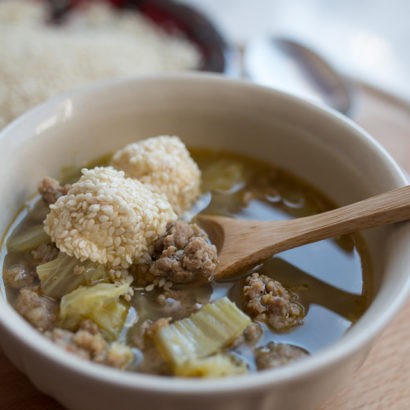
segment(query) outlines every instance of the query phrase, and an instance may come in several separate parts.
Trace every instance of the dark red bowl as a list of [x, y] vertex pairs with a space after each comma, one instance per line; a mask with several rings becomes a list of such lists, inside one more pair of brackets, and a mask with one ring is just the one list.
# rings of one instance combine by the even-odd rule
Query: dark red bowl
[[[219, 32], [207, 18], [190, 6], [179, 4], [171, 0], [106, 0], [118, 9], [137, 10], [154, 22], [164, 30], [170, 34], [181, 33], [193, 43], [200, 51], [202, 58], [199, 70], [224, 73], [226, 66], [226, 43]], [[53, 21], [60, 21], [64, 19], [72, 8], [80, 5], [86, 3], [86, 0], [49, 0]]]

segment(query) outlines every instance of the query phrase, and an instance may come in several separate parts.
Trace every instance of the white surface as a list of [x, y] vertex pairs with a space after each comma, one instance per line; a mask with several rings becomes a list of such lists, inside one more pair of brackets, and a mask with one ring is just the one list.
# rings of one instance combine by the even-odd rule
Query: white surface
[[183, 0], [208, 14], [232, 44], [244, 43], [257, 37], [273, 34], [289, 36], [304, 42], [318, 51], [344, 73], [372, 83], [404, 97], [410, 99], [410, 19], [410, 1], [405, 0], [246, 0]]

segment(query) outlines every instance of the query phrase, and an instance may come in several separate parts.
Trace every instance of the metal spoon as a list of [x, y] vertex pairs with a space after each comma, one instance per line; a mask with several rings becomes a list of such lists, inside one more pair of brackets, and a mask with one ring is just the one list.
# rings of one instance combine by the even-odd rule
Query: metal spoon
[[253, 81], [281, 89], [286, 91], [329, 106], [346, 115], [350, 115], [353, 101], [352, 88], [343, 76], [322, 57], [306, 46], [294, 40], [281, 37], [274, 37], [255, 40], [247, 44], [243, 59], [245, 74]]
[[200, 215], [196, 218], [218, 249], [219, 263], [214, 276], [218, 279], [224, 279], [259, 263], [276, 253], [310, 243], [373, 227], [404, 221], [410, 219], [410, 185], [408, 185], [349, 205], [326, 212], [306, 217], [283, 221], [254, 221], [207, 215]]

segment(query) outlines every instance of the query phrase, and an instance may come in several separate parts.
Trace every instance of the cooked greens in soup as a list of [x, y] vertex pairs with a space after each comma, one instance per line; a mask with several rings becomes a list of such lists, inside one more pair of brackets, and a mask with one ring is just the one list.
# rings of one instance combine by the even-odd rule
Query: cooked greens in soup
[[6, 236], [3, 247], [3, 280], [8, 300], [23, 317], [52, 342], [83, 359], [126, 370], [168, 376], [193, 377], [219, 377], [243, 374], [282, 366], [315, 353], [340, 338], [357, 320], [368, 306], [371, 286], [371, 272], [365, 246], [359, 235], [349, 235], [304, 246], [275, 255], [251, 270], [226, 281], [216, 281], [217, 250], [206, 234], [194, 221], [197, 213], [211, 213], [237, 218], [264, 220], [291, 219], [330, 210], [334, 206], [317, 190], [286, 172], [263, 162], [225, 151], [187, 149], [178, 137], [161, 136], [139, 141], [87, 166], [81, 171], [66, 167], [60, 182], [48, 177], [39, 182], [39, 194], [18, 215]]

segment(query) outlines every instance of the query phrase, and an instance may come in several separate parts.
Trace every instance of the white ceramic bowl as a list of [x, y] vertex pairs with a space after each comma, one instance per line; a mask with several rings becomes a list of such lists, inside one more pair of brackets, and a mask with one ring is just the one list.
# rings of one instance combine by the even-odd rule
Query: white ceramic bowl
[[[56, 98], [22, 116], [0, 134], [0, 191], [1, 195], [0, 232], [2, 236], [24, 201], [34, 192], [38, 180], [45, 175], [57, 175], [62, 164], [70, 164], [97, 157], [137, 139], [162, 134], [180, 135], [188, 145], [218, 147], [244, 153], [274, 163], [308, 180], [341, 205], [406, 184], [406, 179], [395, 163], [377, 142], [351, 122], [336, 114], [282, 93], [250, 84], [209, 75], [193, 74], [120, 80], [78, 90]], [[0, 300], [0, 342], [5, 352], [17, 367], [25, 372], [38, 389], [54, 397], [69, 409], [115, 409], [204, 409], [238, 410], [314, 408], [344, 382], [362, 364], [374, 339], [390, 321], [405, 299], [409, 285], [410, 254], [408, 248], [410, 241], [410, 223], [374, 229], [365, 233], [374, 267], [375, 279], [375, 297], [369, 309], [353, 328], [338, 342], [309, 358], [282, 368], [248, 376], [214, 380], [191, 380], [164, 378], [122, 372], [83, 361], [54, 346], [27, 324], [5, 301], [4, 290]]]

